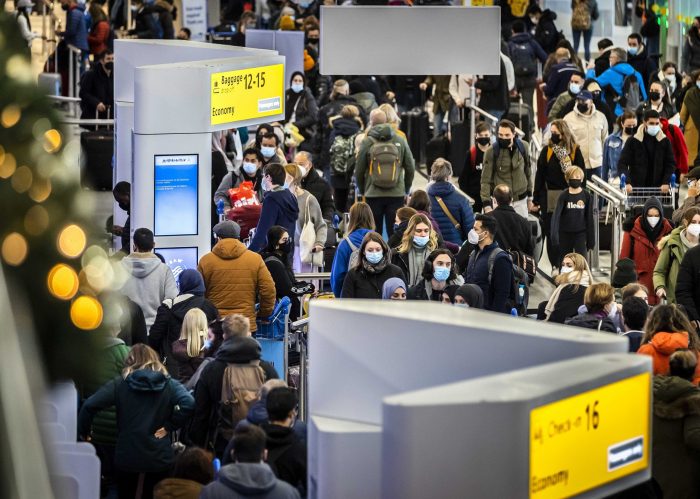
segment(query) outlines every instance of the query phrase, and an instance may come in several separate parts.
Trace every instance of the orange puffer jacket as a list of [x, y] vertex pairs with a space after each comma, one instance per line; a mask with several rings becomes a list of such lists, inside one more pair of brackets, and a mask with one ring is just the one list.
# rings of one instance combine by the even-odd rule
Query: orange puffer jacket
[[258, 315], [262, 318], [267, 318], [272, 313], [275, 303], [276, 292], [274, 282], [262, 258], [259, 254], [248, 250], [243, 243], [235, 239], [226, 238], [221, 240], [213, 247], [211, 252], [203, 256], [200, 260], [198, 268], [204, 279], [206, 290], [205, 296], [217, 307], [221, 316], [237, 313], [243, 314], [251, 320], [251, 331], [257, 331], [255, 309], [256, 299], [259, 299], [260, 307]]
[[[659, 332], [655, 334], [649, 342], [644, 344], [639, 348], [638, 353], [648, 355], [653, 358], [653, 373], [656, 375], [669, 375], [669, 358], [677, 349], [687, 349], [689, 345], [689, 337], [687, 332], [680, 332]], [[700, 354], [693, 381], [696, 384], [700, 383]]]

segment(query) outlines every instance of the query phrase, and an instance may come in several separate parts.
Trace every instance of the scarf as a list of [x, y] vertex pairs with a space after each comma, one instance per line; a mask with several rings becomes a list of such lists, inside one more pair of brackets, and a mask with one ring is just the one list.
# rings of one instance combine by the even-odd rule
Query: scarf
[[683, 245], [688, 249], [695, 247], [697, 243], [690, 242], [687, 238], [687, 234], [685, 229], [680, 232], [680, 239]]
[[362, 265], [365, 271], [369, 274], [378, 274], [384, 271], [388, 264], [388, 260], [386, 254], [385, 254], [380, 262], [374, 265], [369, 263], [365, 258], [362, 258]]
[[572, 166], [570, 152], [564, 147], [560, 145], [551, 145], [552, 149], [555, 155], [559, 161], [561, 168], [563, 174]]
[[550, 315], [552, 314], [559, 299], [560, 295], [564, 288], [570, 285], [577, 285], [587, 287], [592, 283], [592, 277], [588, 271], [583, 272], [577, 271], [573, 271], [565, 275], [567, 276], [567, 282], [559, 284], [551, 296], [545, 308], [545, 313], [546, 317], [545, 320], [549, 320]]
[[413, 286], [417, 284], [421, 277], [422, 272], [426, 256], [427, 247], [419, 248], [414, 245], [408, 252], [407, 255], [409, 270], [409, 286]]

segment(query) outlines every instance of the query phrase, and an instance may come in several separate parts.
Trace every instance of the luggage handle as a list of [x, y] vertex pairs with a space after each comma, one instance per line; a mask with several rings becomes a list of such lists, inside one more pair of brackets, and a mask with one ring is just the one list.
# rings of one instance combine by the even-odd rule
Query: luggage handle
[[[111, 106], [106, 106], [107, 110], [107, 118], [105, 119], [110, 119], [110, 114]], [[99, 112], [96, 107], [95, 118], [96, 120], [99, 119]], [[99, 123], [95, 125], [95, 130], [98, 130], [100, 127]], [[109, 129], [109, 125], [105, 125], [105, 129]]]

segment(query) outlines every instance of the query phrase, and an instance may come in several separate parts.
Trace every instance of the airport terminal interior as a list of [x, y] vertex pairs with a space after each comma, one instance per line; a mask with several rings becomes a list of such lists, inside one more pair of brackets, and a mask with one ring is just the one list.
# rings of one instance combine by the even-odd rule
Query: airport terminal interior
[[24, 499], [427, 498], [700, 498], [700, 2], [688, 0], [0, 0], [0, 272], [1, 363], [0, 390], [0, 497]]

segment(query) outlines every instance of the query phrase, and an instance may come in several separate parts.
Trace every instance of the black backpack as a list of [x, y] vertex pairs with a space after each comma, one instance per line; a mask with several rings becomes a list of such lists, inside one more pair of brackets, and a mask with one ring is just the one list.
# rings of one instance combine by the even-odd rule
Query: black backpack
[[488, 273], [489, 287], [491, 283], [494, 265], [496, 257], [500, 254], [504, 252], [510, 263], [512, 268], [512, 283], [507, 304], [511, 311], [514, 307], [517, 311], [519, 317], [527, 315], [527, 310], [529, 298], [529, 279], [527, 274], [524, 270], [514, 263], [510, 254], [502, 249], [497, 247], [491, 253], [488, 258]]
[[508, 45], [514, 72], [516, 77], [535, 77], [537, 74], [537, 61], [535, 53], [530, 43], [528, 42], [520, 43], [511, 41]]

